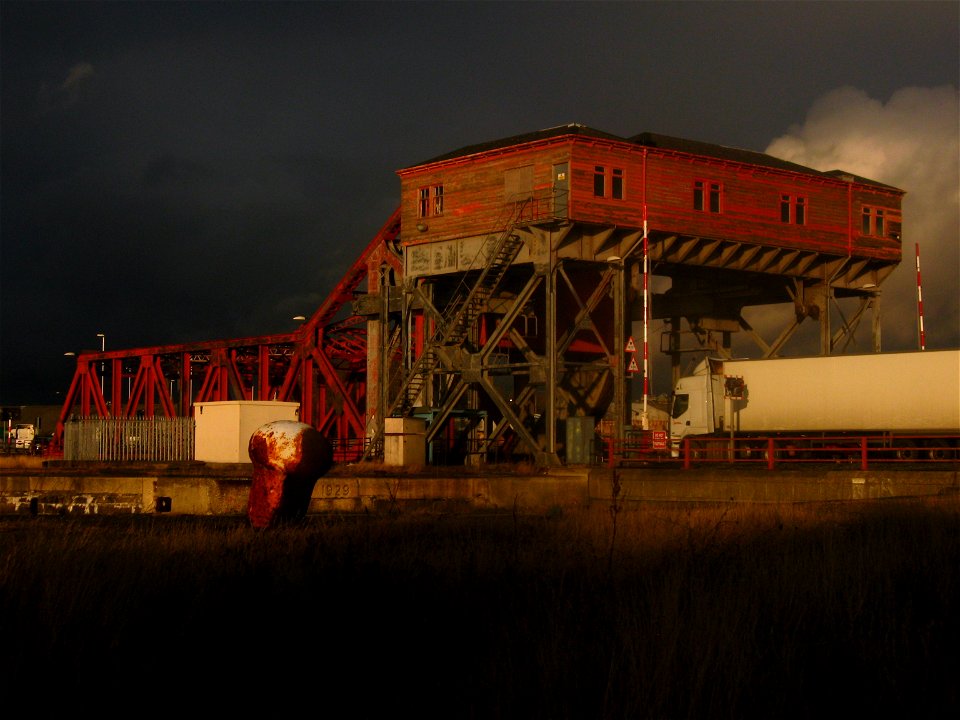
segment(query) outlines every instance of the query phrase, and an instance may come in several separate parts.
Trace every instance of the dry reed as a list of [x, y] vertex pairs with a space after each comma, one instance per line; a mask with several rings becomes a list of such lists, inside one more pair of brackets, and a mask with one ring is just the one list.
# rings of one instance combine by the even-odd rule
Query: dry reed
[[242, 518], [112, 517], [0, 519], [0, 687], [10, 693], [43, 693], [46, 704], [100, 687], [110, 700], [144, 693], [224, 710], [289, 696], [307, 707], [347, 702], [353, 717], [378, 717], [403, 711], [424, 718], [807, 718], [839, 713], [942, 717], [957, 710], [960, 572], [960, 501], [949, 499], [798, 505], [654, 505], [530, 516], [515, 513], [376, 517], [311, 516], [301, 524], [258, 533]]

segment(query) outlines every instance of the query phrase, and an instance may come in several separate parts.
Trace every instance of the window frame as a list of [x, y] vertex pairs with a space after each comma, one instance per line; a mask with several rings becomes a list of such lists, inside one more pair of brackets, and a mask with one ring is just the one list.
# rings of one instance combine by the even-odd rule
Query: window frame
[[418, 218], [422, 218], [429, 217], [430, 203], [430, 186], [424, 186], [419, 188], [418, 189]]
[[611, 167], [595, 165], [593, 172], [593, 197], [598, 198], [620, 200], [624, 199], [625, 191], [625, 172], [623, 168]]
[[793, 195], [786, 193], [781, 193], [779, 202], [780, 208], [780, 222], [783, 224], [806, 225], [808, 212], [807, 196]]
[[861, 235], [873, 237], [885, 237], [885, 232], [887, 232], [887, 217], [886, 208], [869, 205], [861, 205]]
[[698, 212], [702, 212], [714, 214], [723, 214], [723, 183], [719, 181], [702, 178], [695, 178], [693, 182], [693, 209]]
[[595, 165], [593, 175], [593, 197], [606, 198], [606, 170], [605, 166]]
[[444, 196], [443, 183], [437, 183], [435, 184], [422, 186], [418, 188], [418, 218], [438, 217], [443, 215]]

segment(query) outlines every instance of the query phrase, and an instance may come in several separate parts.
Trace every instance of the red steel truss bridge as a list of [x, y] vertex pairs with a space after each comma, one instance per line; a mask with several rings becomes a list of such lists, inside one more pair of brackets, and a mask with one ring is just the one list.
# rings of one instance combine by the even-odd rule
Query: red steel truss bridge
[[367, 318], [353, 313], [353, 302], [359, 294], [375, 290], [385, 264], [402, 277], [402, 259], [396, 248], [400, 232], [400, 211], [398, 207], [319, 308], [293, 332], [260, 336], [102, 352], [88, 351], [78, 354], [76, 368], [57, 423], [55, 443], [62, 447], [64, 424], [72, 417], [193, 417], [194, 405], [204, 402], [247, 400], [300, 402], [300, 421], [312, 425], [335, 443], [343, 460], [362, 456], [366, 422]]

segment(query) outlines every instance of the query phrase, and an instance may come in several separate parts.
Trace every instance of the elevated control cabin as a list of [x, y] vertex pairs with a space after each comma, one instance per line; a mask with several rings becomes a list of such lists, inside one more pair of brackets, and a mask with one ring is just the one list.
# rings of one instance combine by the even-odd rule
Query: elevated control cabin
[[[902, 190], [841, 171], [822, 172], [755, 152], [648, 133], [623, 138], [575, 123], [459, 149], [397, 171], [401, 182], [400, 235], [403, 269], [383, 280], [389, 299], [379, 303], [380, 348], [368, 348], [368, 436], [377, 440], [385, 416], [420, 416], [427, 424], [427, 439], [463, 435], [465, 452], [488, 457], [494, 452], [519, 450], [546, 464], [563, 462], [575, 418], [594, 418], [599, 433], [620, 436], [627, 429], [634, 364], [624, 349], [634, 320], [662, 319], [669, 329], [661, 343], [677, 378], [683, 353], [699, 351], [729, 357], [732, 333], [743, 331], [756, 341], [761, 357], [775, 357], [806, 318], [820, 324], [820, 354], [833, 354], [869, 309], [874, 313], [874, 350], [879, 350], [879, 287], [901, 261]], [[767, 341], [742, 318], [745, 306], [786, 304], [792, 307], [777, 338]], [[858, 309], [836, 332], [831, 326], [831, 306], [838, 298], [856, 298]], [[668, 290], [652, 294], [650, 277], [668, 278]]]

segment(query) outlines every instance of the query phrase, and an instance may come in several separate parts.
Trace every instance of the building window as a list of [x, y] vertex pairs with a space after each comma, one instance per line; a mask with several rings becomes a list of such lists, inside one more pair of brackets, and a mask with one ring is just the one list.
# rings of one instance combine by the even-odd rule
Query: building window
[[862, 226], [861, 230], [863, 235], [883, 236], [885, 231], [885, 218], [883, 209], [864, 206], [862, 212]]
[[615, 199], [623, 199], [623, 184], [624, 186], [623, 170], [618, 168], [612, 168], [612, 197]]
[[418, 217], [425, 217], [429, 216], [429, 200], [430, 192], [429, 188], [420, 188], [419, 194]]
[[805, 224], [806, 216], [806, 206], [805, 197], [799, 196], [792, 196], [784, 194], [780, 196], [780, 218], [782, 223], [793, 223], [801, 225]]
[[419, 189], [418, 217], [438, 216], [443, 214], [443, 185], [437, 185], [432, 187], [424, 187]]
[[719, 213], [721, 210], [721, 186], [719, 182], [698, 180], [694, 182], [694, 209], [700, 211], [708, 211], [712, 213]]
[[[624, 193], [624, 174], [623, 169], [613, 167], [610, 171], [610, 197], [617, 199], [623, 199]], [[594, 171], [594, 197], [607, 197], [607, 169], [603, 166], [595, 166]]]

